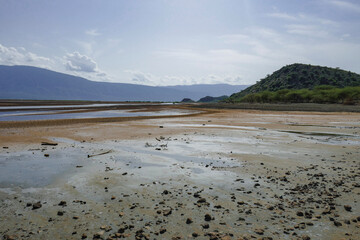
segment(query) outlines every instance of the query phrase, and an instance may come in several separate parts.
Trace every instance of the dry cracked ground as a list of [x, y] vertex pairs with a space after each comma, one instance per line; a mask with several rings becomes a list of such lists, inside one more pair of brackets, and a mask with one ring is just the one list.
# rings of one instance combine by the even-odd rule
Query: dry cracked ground
[[96, 123], [61, 126], [0, 129], [0, 235], [6, 239], [224, 239], [360, 239], [360, 136], [360, 114], [345, 113], [264, 112], [258, 111], [224, 110], [215, 113], [186, 118], [157, 119], [114, 123]]

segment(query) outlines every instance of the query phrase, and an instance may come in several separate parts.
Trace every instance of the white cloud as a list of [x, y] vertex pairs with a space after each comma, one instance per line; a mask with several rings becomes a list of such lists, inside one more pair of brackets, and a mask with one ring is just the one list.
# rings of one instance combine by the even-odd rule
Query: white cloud
[[298, 17], [285, 13], [275, 12], [277, 13], [272, 13], [268, 14], [268, 16], [281, 19], [286, 20], [294, 21], [299, 19], [298, 18]]
[[0, 44], [0, 64], [9, 65], [27, 65], [43, 67], [49, 68], [49, 66], [52, 62], [50, 59], [45, 57], [39, 56], [33, 53], [26, 50], [25, 48], [21, 47], [17, 48], [13, 47], [7, 47]]
[[67, 69], [71, 71], [86, 72], [98, 72], [97, 64], [94, 60], [87, 56], [81, 54], [77, 52], [73, 52], [75, 53], [67, 54], [64, 58], [66, 61], [65, 65]]
[[287, 32], [293, 34], [304, 35], [310, 37], [327, 38], [329, 37], [329, 33], [327, 31], [320, 28], [314, 25], [295, 24], [290, 24], [292, 25], [287, 25], [286, 28], [288, 29]]
[[346, 10], [350, 11], [354, 11], [360, 13], [360, 5], [352, 3], [352, 2], [337, 0], [333, 0], [331, 1], [330, 2], [330, 3], [337, 7], [339, 7]]
[[134, 70], [125, 70], [124, 72], [129, 75], [128, 76], [130, 81], [128, 81], [135, 84], [150, 85], [155, 85], [157, 80], [158, 80], [156, 77], [151, 74], [147, 73], [144, 73], [140, 71]]
[[98, 31], [97, 29], [92, 29], [85, 31], [86, 34], [92, 36], [97, 36], [101, 35]]
[[215, 84], [224, 83], [237, 85], [244, 84], [242, 76], [236, 75], [233, 76], [229, 75], [221, 75], [211, 74], [204, 76], [200, 77], [186, 76], [171, 76], [167, 75], [163, 76], [158, 76], [150, 73], [146, 73], [136, 70], [125, 70], [124, 72], [128, 75], [124, 78], [126, 82], [145, 85], [158, 86], [167, 86], [182, 85], [205, 84]]

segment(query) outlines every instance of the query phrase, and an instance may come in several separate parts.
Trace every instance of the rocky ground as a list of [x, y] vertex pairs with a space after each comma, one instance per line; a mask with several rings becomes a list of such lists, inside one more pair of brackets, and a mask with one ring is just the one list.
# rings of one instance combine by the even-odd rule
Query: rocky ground
[[5, 239], [359, 239], [360, 233], [360, 136], [360, 113], [338, 113], [268, 112], [236, 110], [223, 110], [216, 113], [186, 118], [159, 119], [114, 123], [98, 123], [45, 127], [0, 129], [0, 235]]

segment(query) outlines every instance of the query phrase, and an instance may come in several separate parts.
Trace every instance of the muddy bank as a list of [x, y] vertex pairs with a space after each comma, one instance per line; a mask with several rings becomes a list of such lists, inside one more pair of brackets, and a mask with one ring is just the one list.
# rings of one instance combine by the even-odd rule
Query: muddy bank
[[[177, 118], [146, 119], [135, 121], [79, 124], [62, 126], [19, 128], [0, 128], [0, 163], [2, 171], [0, 194], [1, 219], [0, 234], [9, 239], [210, 239], [357, 239], [360, 233], [359, 175], [360, 171], [360, 115], [355, 113], [304, 113], [226, 110], [211, 114]], [[43, 141], [58, 145], [41, 145]]]

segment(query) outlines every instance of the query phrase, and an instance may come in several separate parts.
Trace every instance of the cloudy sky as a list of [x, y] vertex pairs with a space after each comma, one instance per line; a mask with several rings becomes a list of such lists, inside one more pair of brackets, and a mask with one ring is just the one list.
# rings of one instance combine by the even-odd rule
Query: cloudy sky
[[283, 66], [297, 62], [324, 66], [337, 67], [360, 73], [360, 0], [303, 0], [299, 1], [281, 0], [111, 0], [104, 1], [96, 0], [35, 0], [31, 1], [23, 0], [12, 1], [0, 0], [0, 65], [31, 65], [80, 76], [97, 81], [123, 82], [150, 85], [172, 85], [206, 83], [252, 84]]

